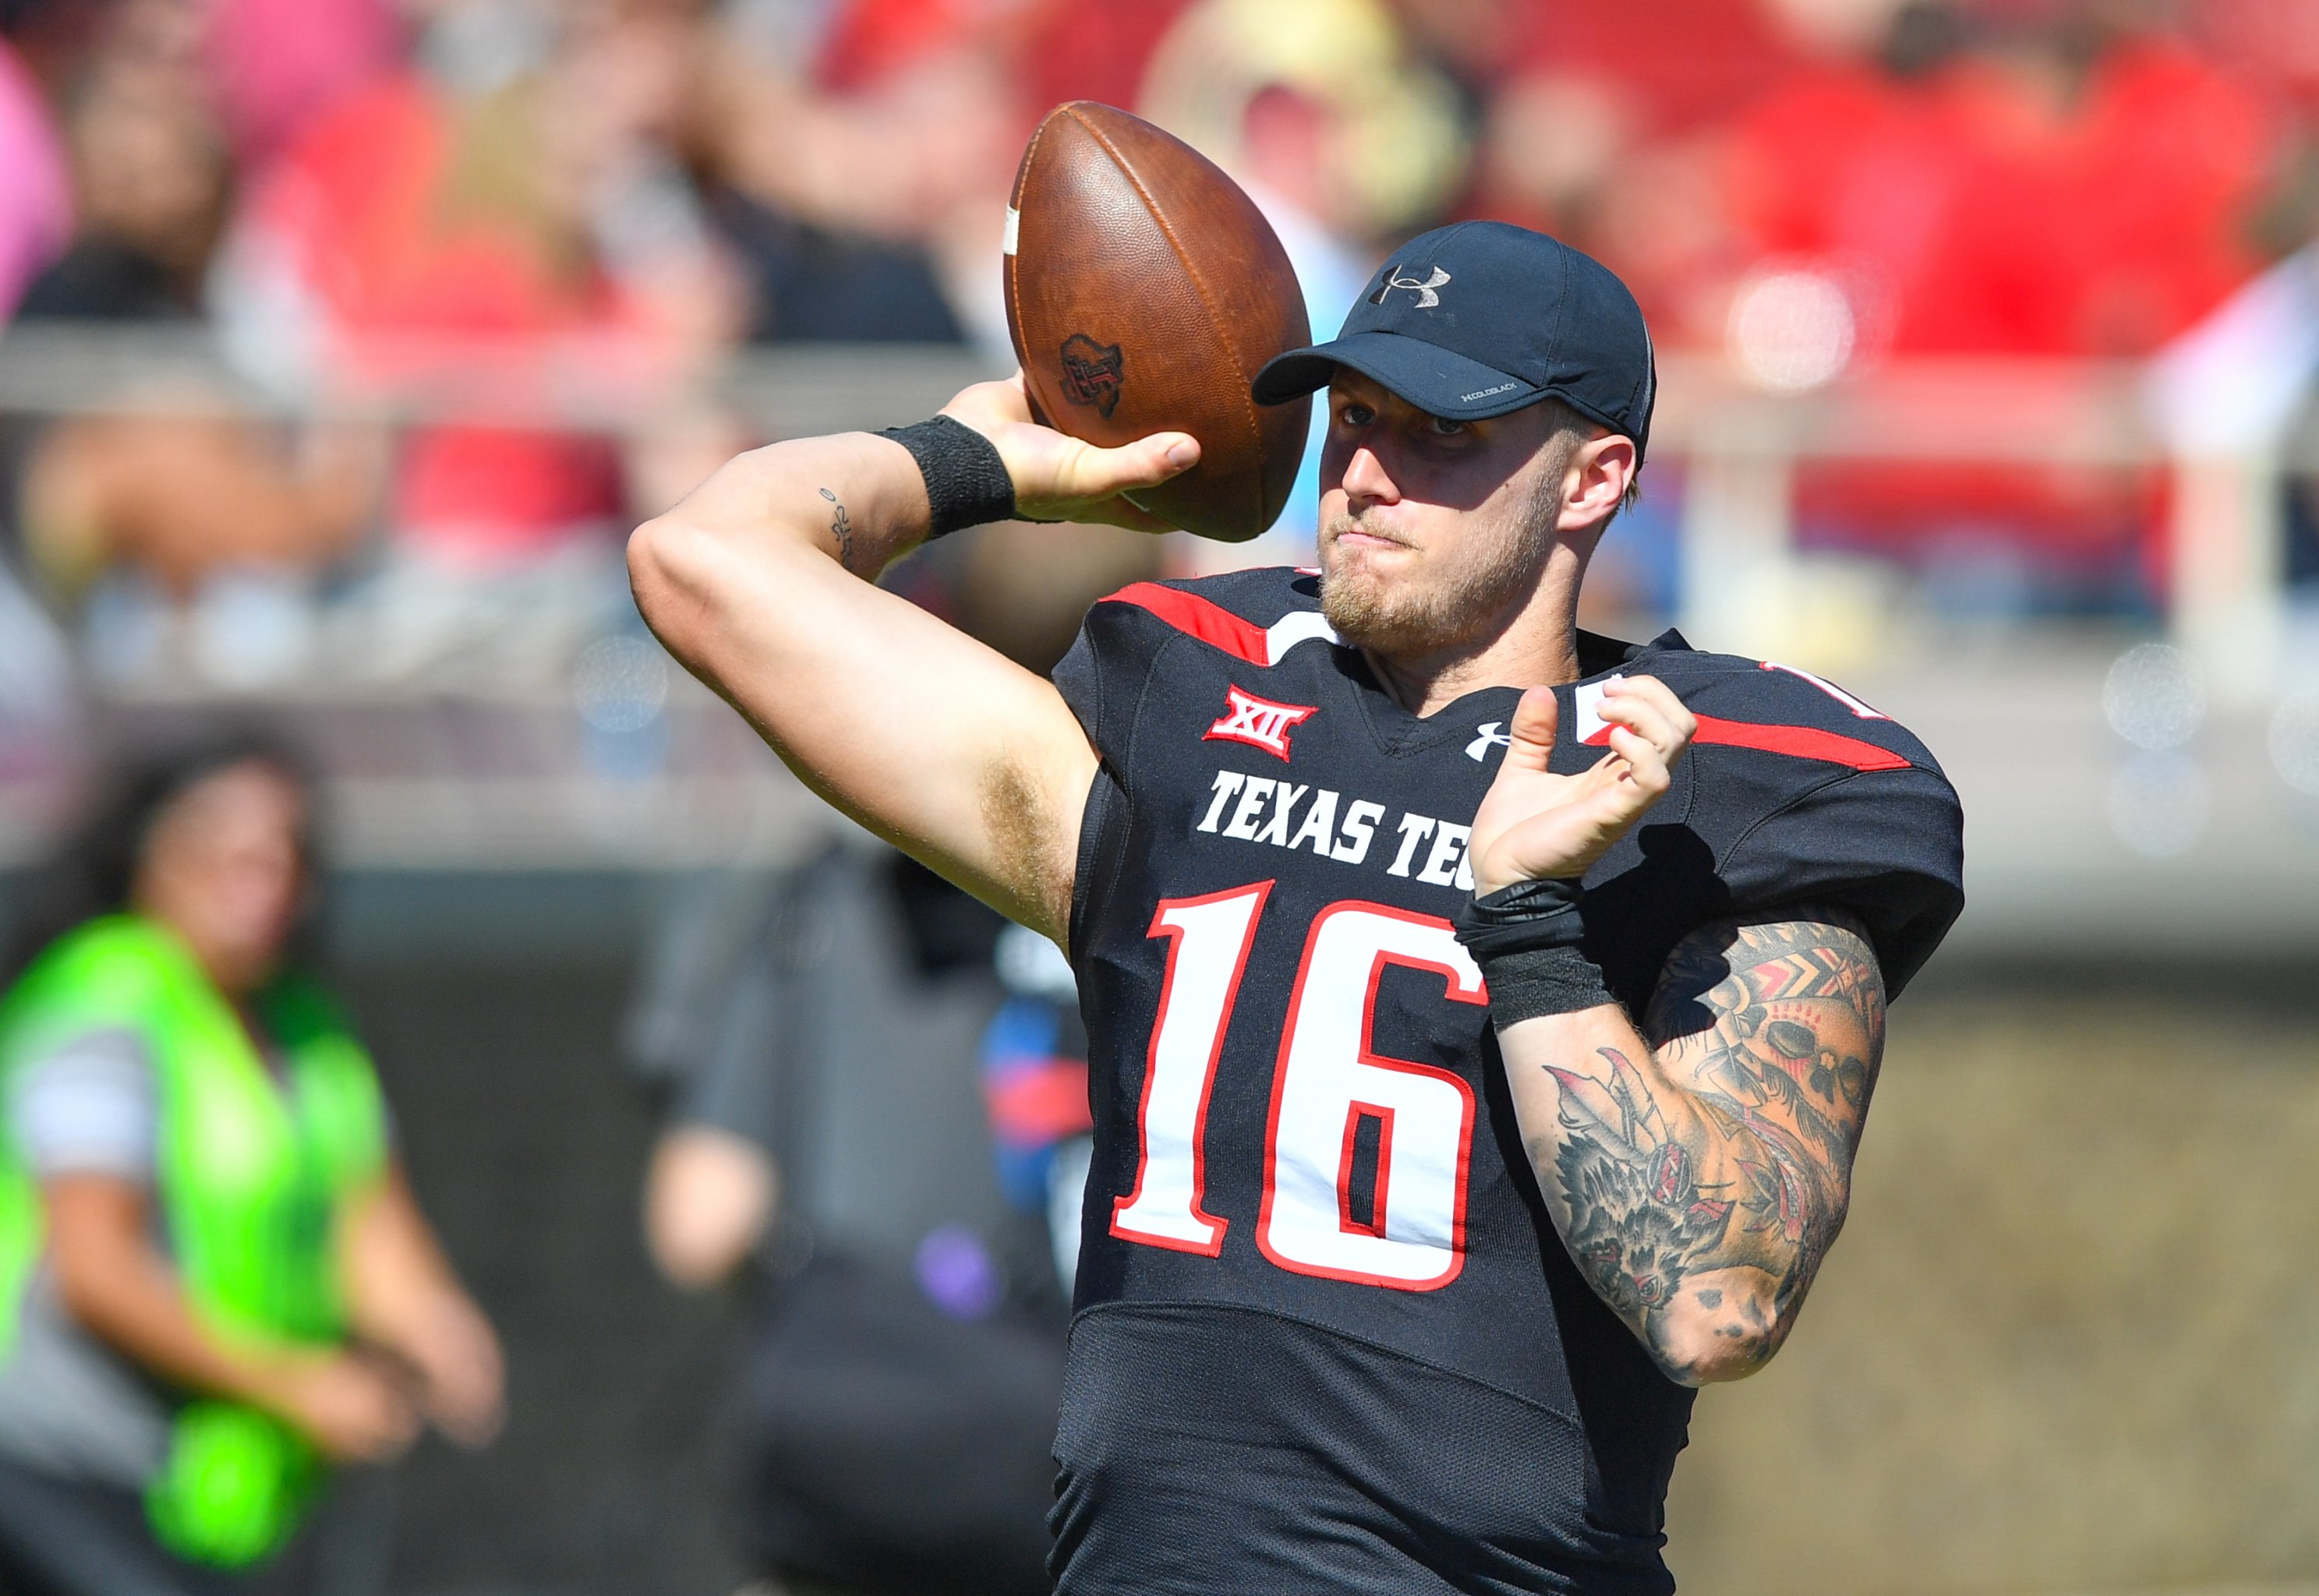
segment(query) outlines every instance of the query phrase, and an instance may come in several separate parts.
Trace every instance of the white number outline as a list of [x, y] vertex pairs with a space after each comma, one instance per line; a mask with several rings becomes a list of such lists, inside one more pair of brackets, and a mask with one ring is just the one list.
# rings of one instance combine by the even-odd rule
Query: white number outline
[[[1448, 920], [1358, 899], [1329, 905], [1315, 916], [1308, 932], [1277, 1054], [1264, 1150], [1262, 1196], [1257, 1230], [1259, 1249], [1270, 1263], [1292, 1273], [1404, 1291], [1431, 1291], [1448, 1285], [1460, 1275], [1466, 1256], [1466, 1233], [1475, 1104], [1472, 1087], [1454, 1070], [1379, 1054], [1374, 1045], [1375, 1010], [1381, 978], [1387, 966], [1439, 973], [1445, 978], [1447, 1000], [1485, 1005], [1488, 997], [1479, 972], [1467, 959], [1463, 968], [1390, 949], [1374, 950], [1363, 984], [1357, 1059], [1363, 1066], [1439, 1080], [1455, 1088], [1459, 1103], [1451, 1220], [1445, 1264], [1435, 1276], [1417, 1278], [1343, 1268], [1297, 1258], [1277, 1246], [1274, 1235], [1281, 1113], [1315, 954], [1327, 924], [1340, 915], [1360, 913], [1449, 933]], [[1385, 1239], [1395, 1111], [1349, 1096], [1336, 1186], [1339, 1223], [1343, 1233]], [[1371, 1212], [1373, 1227], [1353, 1221], [1349, 1213], [1349, 1164], [1353, 1136], [1363, 1112], [1383, 1120]]]
[[[1129, 1193], [1114, 1199], [1109, 1232], [1120, 1240], [1214, 1258], [1221, 1254], [1229, 1222], [1206, 1210], [1205, 1143], [1210, 1102], [1221, 1057], [1257, 933], [1274, 880], [1267, 880], [1208, 894], [1160, 900], [1146, 938], [1166, 936], [1169, 940], [1160, 997], [1152, 1025], [1135, 1118], [1138, 1158], [1135, 1177]], [[1161, 1050], [1169, 1030], [1187, 926], [1169, 922], [1180, 910], [1210, 906], [1236, 899], [1250, 904], [1240, 932], [1240, 942], [1210, 1035], [1196, 1105], [1189, 1118], [1190, 1168], [1185, 1219], [1187, 1228], [1206, 1230], [1206, 1240], [1138, 1227], [1128, 1216], [1144, 1202], [1151, 1160], [1150, 1103], [1160, 1071]]]

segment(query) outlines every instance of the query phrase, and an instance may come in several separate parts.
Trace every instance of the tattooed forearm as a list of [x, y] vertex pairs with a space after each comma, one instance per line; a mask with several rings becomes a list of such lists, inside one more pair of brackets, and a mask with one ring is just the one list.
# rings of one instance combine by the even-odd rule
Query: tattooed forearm
[[1671, 957], [1639, 1032], [1613, 1009], [1517, 1026], [1505, 1040], [1520, 1103], [1523, 1075], [1551, 1081], [1552, 1111], [1524, 1114], [1529, 1152], [1571, 1254], [1596, 1292], [1632, 1327], [1672, 1376], [1694, 1382], [1747, 1374], [1776, 1352], [1845, 1213], [1852, 1162], [1881, 1059], [1884, 1013], [1881, 977], [1865, 938], [1845, 918], [1831, 915], [1773, 924], [1710, 926], [1684, 942]]
[[837, 545], [839, 563], [848, 571], [853, 571], [853, 530], [846, 508], [831, 490], [826, 487], [818, 490], [821, 496], [834, 507], [830, 528]]

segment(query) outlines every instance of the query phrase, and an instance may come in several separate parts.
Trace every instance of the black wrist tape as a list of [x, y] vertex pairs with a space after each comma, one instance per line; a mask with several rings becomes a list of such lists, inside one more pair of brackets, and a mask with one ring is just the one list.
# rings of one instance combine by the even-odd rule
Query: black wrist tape
[[1456, 935], [1475, 957], [1487, 984], [1493, 1017], [1501, 1027], [1535, 1017], [1576, 1012], [1615, 1001], [1600, 968], [1584, 949], [1583, 888], [1577, 879], [1545, 879], [1520, 882], [1469, 901], [1456, 917]]
[[932, 509], [927, 541], [964, 527], [1015, 518], [1015, 497], [1010, 476], [995, 446], [979, 432], [947, 416], [938, 416], [911, 426], [884, 429], [878, 435], [891, 438], [908, 450], [921, 470]]

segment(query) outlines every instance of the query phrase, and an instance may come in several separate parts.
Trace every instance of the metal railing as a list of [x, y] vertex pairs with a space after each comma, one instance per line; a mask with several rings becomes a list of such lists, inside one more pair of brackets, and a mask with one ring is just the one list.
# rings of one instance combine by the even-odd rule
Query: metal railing
[[[2267, 774], [2261, 720], [2280, 697], [2287, 664], [2281, 523], [2286, 476], [2319, 469], [2309, 443], [2284, 437], [2222, 455], [2174, 451], [2152, 419], [2148, 368], [2129, 363], [1963, 361], [1875, 365], [1802, 392], [1766, 392], [1719, 357], [1665, 354], [1652, 446], [1654, 469], [1679, 477], [1681, 624], [1705, 646], [1791, 660], [1798, 615], [1827, 595], [1797, 537], [1796, 484], [1816, 463], [1877, 462], [2068, 467], [2168, 479], [2169, 633], [2203, 672], [2216, 712], [2198, 754], [2213, 767], [2214, 813], [2162, 868], [2240, 897], [2215, 924], [2242, 922], [2253, 902], [2274, 927], [2301, 924], [2319, 870], [2297, 798]], [[606, 711], [555, 672], [526, 688], [447, 694], [440, 685], [295, 683], [254, 696], [311, 733], [336, 773], [344, 856], [368, 865], [499, 870], [585, 863], [655, 869], [785, 856], [825, 829], [827, 816], [724, 705], [633, 639], [625, 698]], [[212, 413], [626, 430], [710, 404], [771, 437], [881, 425], [927, 413], [992, 365], [971, 350], [887, 346], [750, 349], [685, 374], [618, 342], [415, 344], [365, 351], [365, 374], [295, 394], [242, 375], [205, 329], [29, 325], [0, 334], [0, 414]], [[2107, 875], [2127, 859], [2105, 807], [2129, 752], [2103, 724], [2099, 690], [2120, 640], [2080, 644], [2032, 630], [1997, 663], [1959, 672], [1948, 658], [1844, 672], [1926, 734], [1967, 795], [1983, 906], [2015, 901], [2021, 926], [2043, 926], [2099, 897]], [[0, 780], [0, 857], [23, 853], [58, 818], [53, 788]], [[95, 694], [92, 714], [116, 722], [170, 717], [213, 690], [164, 681]], [[2031, 799], [1980, 802], [2011, 780], [2018, 756], [1987, 728], [2026, 717], [2041, 751]], [[2238, 868], [2216, 852], [2261, 836], [2291, 868]], [[2109, 921], [2123, 933], [2140, 923], [2121, 909]]]
[[[2278, 645], [2282, 572], [2278, 482], [2282, 472], [2319, 470], [2319, 446], [2278, 439], [2236, 455], [2183, 455], [2171, 451], [2151, 422], [2146, 368], [2135, 363], [2004, 359], [1893, 362], [1794, 393], [1766, 392], [1718, 356], [1664, 355], [1652, 458], [1683, 477], [1683, 621], [1733, 647], [1773, 646], [1788, 633], [1795, 564], [1794, 482], [1798, 468], [1826, 461], [2058, 466], [2170, 474], [2170, 627], [2177, 641], [2206, 656], [2226, 650], [2236, 663], [2229, 680], [2269, 681], [2268, 657]], [[996, 374], [989, 359], [958, 346], [807, 346], [741, 351], [690, 372], [674, 369], [653, 349], [618, 337], [537, 340], [416, 339], [365, 345], [355, 371], [295, 393], [253, 379], [228, 360], [207, 329], [47, 323], [18, 326], [0, 336], [0, 411], [59, 414], [195, 411], [614, 430], [647, 426], [682, 406], [713, 403], [770, 437], [880, 426], [930, 411], [964, 384]]]

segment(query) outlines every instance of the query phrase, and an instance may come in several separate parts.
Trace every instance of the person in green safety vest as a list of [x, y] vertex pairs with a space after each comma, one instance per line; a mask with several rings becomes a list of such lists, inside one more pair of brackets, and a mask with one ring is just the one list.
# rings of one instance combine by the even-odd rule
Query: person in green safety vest
[[457, 1442], [484, 1444], [501, 1420], [501, 1355], [490, 1325], [455, 1278], [398, 1169], [386, 1111], [367, 1056], [334, 1003], [293, 956], [313, 877], [311, 789], [294, 756], [266, 740], [241, 735], [180, 748], [132, 769], [73, 843], [17, 893], [16, 936], [0, 952], [0, 1591], [36, 1596], [209, 1596], [281, 1585], [298, 1529], [337, 1463], [391, 1459], [429, 1421]]

